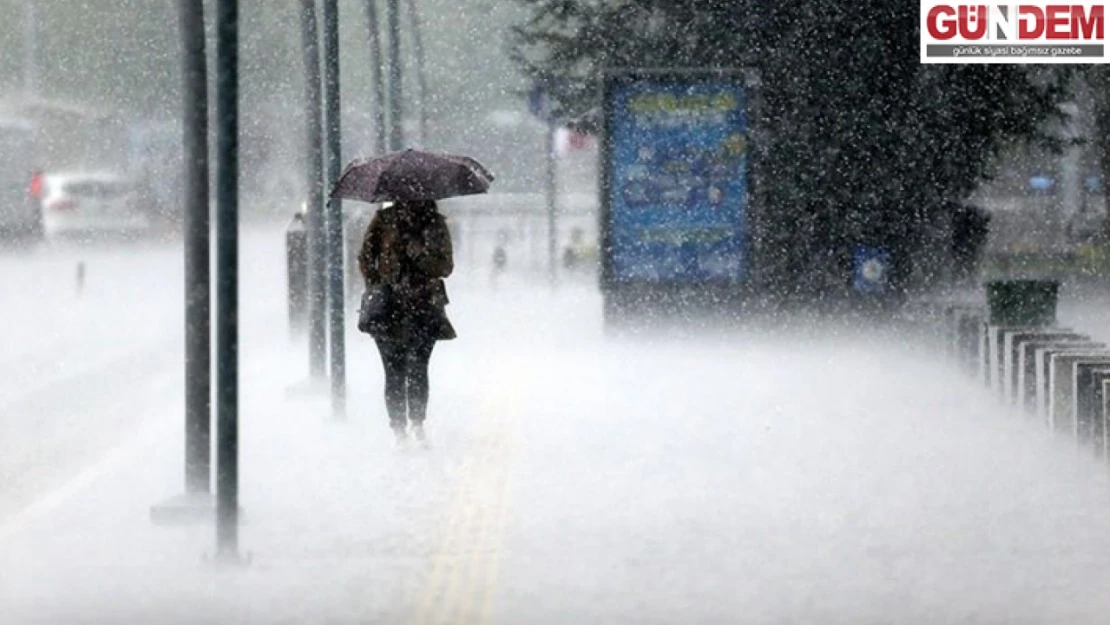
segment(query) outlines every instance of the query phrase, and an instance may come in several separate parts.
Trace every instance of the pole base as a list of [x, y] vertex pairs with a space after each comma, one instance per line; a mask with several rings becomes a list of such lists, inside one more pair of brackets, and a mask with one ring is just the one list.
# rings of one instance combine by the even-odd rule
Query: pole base
[[248, 552], [241, 554], [236, 551], [227, 550], [229, 551], [217, 551], [214, 555], [206, 552], [202, 557], [202, 563], [210, 567], [215, 570], [233, 570], [247, 568], [252, 564], [253, 558], [252, 553]]
[[318, 378], [312, 377], [290, 385], [286, 387], [285, 392], [287, 397], [295, 397], [326, 396], [330, 391], [330, 383], [327, 377], [322, 376]]
[[150, 512], [152, 522], [157, 525], [185, 525], [213, 521], [215, 517], [215, 497], [210, 493], [187, 493], [169, 499], [151, 507]]

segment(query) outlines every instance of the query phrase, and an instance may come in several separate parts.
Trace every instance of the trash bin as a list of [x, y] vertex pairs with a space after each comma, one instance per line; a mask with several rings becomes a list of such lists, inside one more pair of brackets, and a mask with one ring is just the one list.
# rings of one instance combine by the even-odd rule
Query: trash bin
[[1055, 325], [1058, 298], [1059, 282], [1054, 280], [1004, 280], [987, 283], [987, 299], [989, 311], [989, 322], [993, 325], [1044, 327]]
[[307, 273], [307, 233], [304, 212], [295, 213], [286, 230], [287, 291], [289, 323], [291, 333], [296, 334], [302, 333], [306, 329], [308, 320]]

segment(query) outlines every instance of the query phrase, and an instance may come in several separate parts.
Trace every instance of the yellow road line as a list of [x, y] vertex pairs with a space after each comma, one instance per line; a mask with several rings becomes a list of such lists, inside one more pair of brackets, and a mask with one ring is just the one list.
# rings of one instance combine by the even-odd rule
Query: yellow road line
[[422, 593], [422, 599], [413, 619], [419, 625], [463, 625], [467, 623], [487, 623], [490, 616], [504, 549], [516, 463], [520, 454], [519, 419], [521, 415], [519, 400], [522, 383], [522, 370], [505, 366], [491, 372], [494, 381], [484, 401], [474, 441], [460, 466], [457, 491], [447, 515], [447, 526]]
[[[487, 588], [485, 574], [491, 559], [491, 544], [500, 538], [496, 525], [496, 510], [503, 496], [504, 481], [508, 473], [504, 462], [497, 462], [491, 469], [490, 488], [484, 503], [481, 530], [471, 562], [471, 569], [469, 577], [470, 587], [463, 597], [463, 603], [459, 606], [464, 616], [472, 618], [478, 614]], [[497, 437], [499, 452], [494, 457], [499, 460], [505, 457], [506, 440], [503, 435]], [[460, 622], [468, 622], [460, 619]]]
[[[511, 499], [511, 492], [515, 484], [515, 473], [507, 470], [503, 474], [499, 501], [493, 512], [493, 519], [494, 534], [498, 539], [497, 545], [486, 557], [486, 568], [483, 591], [478, 608], [479, 615], [478, 622], [482, 624], [489, 623], [494, 596], [499, 586], [500, 561], [504, 558], [505, 536]], [[507, 463], [508, 467], [516, 467], [516, 458], [519, 454], [519, 445], [515, 440], [509, 452], [514, 458]]]
[[450, 508], [448, 529], [436, 555], [435, 565], [432, 574], [426, 583], [424, 598], [416, 621], [421, 624], [437, 622], [436, 616], [442, 615], [444, 608], [443, 602], [448, 600], [455, 591], [460, 557], [458, 545], [465, 536], [478, 504], [472, 494], [478, 483], [478, 472], [480, 457], [476, 457], [470, 453], [465, 457], [459, 469], [460, 475], [456, 494]]
[[495, 498], [490, 509], [490, 537], [492, 541], [485, 546], [482, 563], [484, 571], [480, 571], [479, 592], [475, 595], [477, 624], [488, 624], [492, 612], [493, 600], [499, 585], [499, 572], [505, 549], [507, 528], [512, 499], [512, 491], [517, 475], [518, 460], [522, 450], [520, 436], [521, 392], [524, 381], [521, 377], [522, 370], [516, 369], [510, 379], [515, 383], [508, 387], [509, 393], [504, 399], [507, 409], [502, 415], [505, 419], [502, 430], [504, 449], [500, 464], [499, 483], [494, 490]]
[[467, 510], [461, 532], [455, 536], [457, 541], [451, 548], [454, 556], [452, 560], [453, 565], [441, 608], [442, 620], [431, 621], [435, 623], [457, 623], [463, 621], [458, 620], [467, 590], [460, 590], [466, 587], [474, 559], [473, 547], [475, 534], [480, 533], [485, 520], [485, 510], [480, 499], [483, 474], [481, 460], [489, 457], [490, 447], [493, 441], [487, 439], [482, 447], [483, 451], [475, 468], [470, 489], [464, 490]]
[[[422, 604], [416, 616], [416, 623], [427, 624], [441, 622], [453, 606], [458, 588], [458, 578], [464, 557], [461, 547], [466, 541], [479, 502], [474, 494], [480, 484], [482, 461], [490, 444], [489, 437], [480, 434], [460, 466], [457, 490], [449, 511], [449, 526], [437, 553], [432, 574], [426, 582]], [[488, 414], [490, 410], [483, 410], [483, 414]]]

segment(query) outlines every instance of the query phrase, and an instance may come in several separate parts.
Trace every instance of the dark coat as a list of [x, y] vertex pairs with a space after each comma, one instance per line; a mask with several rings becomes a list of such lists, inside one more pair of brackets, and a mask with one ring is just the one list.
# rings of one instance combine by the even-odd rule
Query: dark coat
[[358, 257], [359, 268], [367, 286], [383, 284], [391, 285], [398, 302], [397, 314], [392, 317], [387, 330], [374, 338], [407, 342], [424, 336], [443, 341], [455, 338], [456, 333], [446, 315], [447, 295], [443, 279], [449, 276], [454, 268], [452, 244], [445, 218], [433, 206], [405, 205], [380, 209], [373, 217], [366, 231]]

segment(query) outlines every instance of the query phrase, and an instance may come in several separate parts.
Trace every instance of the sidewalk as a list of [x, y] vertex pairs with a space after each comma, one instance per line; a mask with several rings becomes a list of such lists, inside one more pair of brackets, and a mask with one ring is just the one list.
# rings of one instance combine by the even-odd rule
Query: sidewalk
[[182, 479], [179, 409], [172, 405], [107, 458], [0, 530], [0, 622], [8, 623], [291, 623], [552, 623], [1103, 623], [1110, 598], [1097, 590], [1110, 581], [1110, 533], [1105, 531], [1110, 481], [1098, 465], [1045, 438], [1033, 425], [1001, 412], [978, 387], [931, 359], [907, 356], [906, 346], [819, 331], [795, 337], [742, 332], [703, 339], [602, 340], [598, 301], [588, 288], [567, 287], [557, 295], [522, 287], [495, 294], [471, 284], [452, 292], [460, 340], [439, 346], [432, 362], [431, 450], [393, 451], [379, 401], [380, 368], [370, 342], [350, 336], [350, 419], [331, 423], [326, 397], [289, 397], [286, 390], [306, 372], [304, 348], [266, 335], [272, 325], [245, 326], [242, 384], [242, 545], [251, 565], [225, 571], [202, 561], [215, 545], [212, 527], [158, 528], [149, 522], [149, 506], [177, 493]]
[[[223, 570], [204, 560], [213, 554], [214, 532], [210, 526], [158, 527], [149, 521], [149, 506], [178, 493], [182, 482], [180, 406], [168, 406], [101, 460], [0, 527], [0, 612], [3, 623], [180, 623], [458, 622], [489, 612], [508, 506], [506, 480], [521, 449], [517, 425], [532, 330], [548, 331], [547, 323], [525, 326], [529, 308], [506, 296], [457, 313], [459, 325], [469, 329], [469, 342], [441, 344], [433, 363], [432, 448], [393, 450], [380, 399], [380, 367], [372, 342], [356, 333], [349, 335], [350, 419], [332, 422], [327, 395], [305, 396], [290, 391], [308, 370], [305, 347], [268, 336], [281, 317], [271, 312], [244, 327], [241, 385], [242, 548], [252, 563], [239, 570]], [[496, 324], [473, 324], [466, 319], [503, 314], [514, 320], [516, 338], [500, 344], [489, 341], [502, 333]]]

